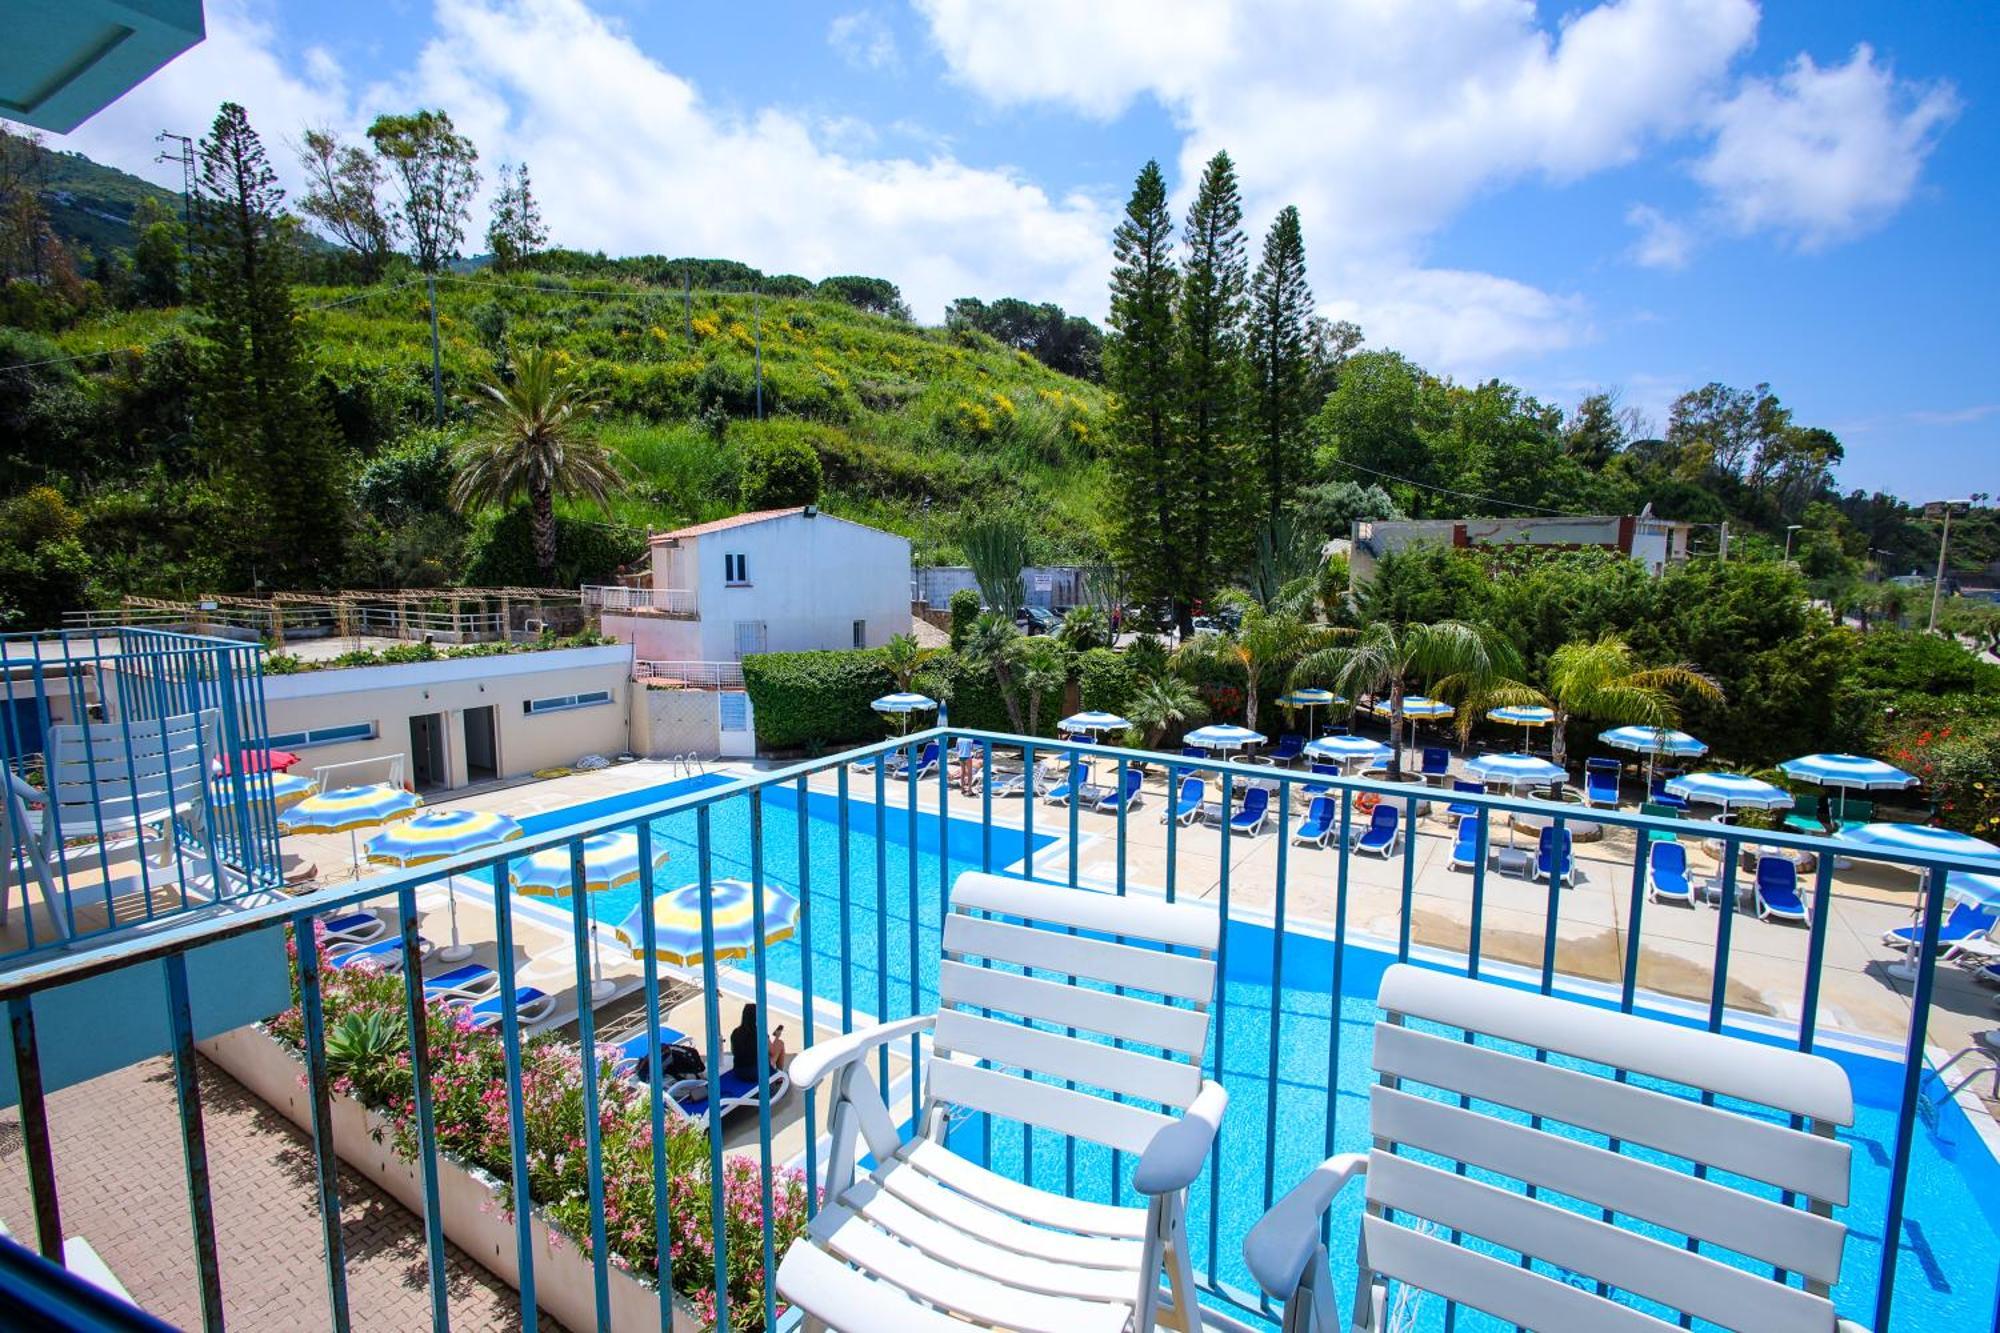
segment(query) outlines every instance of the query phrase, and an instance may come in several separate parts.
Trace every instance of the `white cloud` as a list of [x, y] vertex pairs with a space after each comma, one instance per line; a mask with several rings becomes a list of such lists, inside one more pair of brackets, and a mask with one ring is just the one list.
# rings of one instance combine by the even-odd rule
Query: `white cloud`
[[873, 10], [863, 10], [836, 16], [829, 25], [828, 41], [849, 65], [857, 69], [875, 71], [893, 68], [899, 64], [899, 54], [894, 34], [888, 24]]
[[1799, 55], [1778, 80], [1752, 79], [1715, 111], [1715, 144], [1694, 169], [1720, 212], [1738, 232], [1769, 230], [1791, 237], [1803, 250], [1817, 249], [1880, 225], [1910, 198], [1938, 134], [1958, 115], [1959, 99], [1951, 84], [1900, 82], [1863, 43], [1844, 64], [1821, 68], [1807, 55]]
[[1693, 248], [1694, 239], [1689, 227], [1670, 218], [1658, 209], [1649, 205], [1635, 204], [1628, 209], [1624, 220], [1640, 232], [1630, 251], [1631, 260], [1644, 267], [1670, 269], [1679, 269], [1686, 266]]

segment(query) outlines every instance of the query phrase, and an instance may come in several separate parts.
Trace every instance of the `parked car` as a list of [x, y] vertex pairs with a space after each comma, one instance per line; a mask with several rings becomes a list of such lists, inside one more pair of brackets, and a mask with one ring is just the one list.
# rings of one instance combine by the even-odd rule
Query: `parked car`
[[1022, 607], [1015, 612], [1015, 624], [1026, 635], [1053, 634], [1061, 627], [1061, 618], [1048, 608], [1038, 607]]

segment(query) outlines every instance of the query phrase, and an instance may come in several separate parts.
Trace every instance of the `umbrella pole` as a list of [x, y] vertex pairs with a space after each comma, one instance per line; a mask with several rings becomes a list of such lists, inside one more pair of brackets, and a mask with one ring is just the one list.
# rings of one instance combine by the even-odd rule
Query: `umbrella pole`
[[473, 947], [461, 942], [456, 906], [455, 889], [455, 876], [447, 875], [447, 893], [451, 940], [450, 945], [438, 953], [439, 960], [447, 962], [462, 961], [474, 952]]
[[1926, 868], [1922, 881], [1922, 889], [1916, 903], [1913, 921], [1917, 926], [1909, 947], [1902, 958], [1884, 966], [1885, 974], [1894, 979], [1912, 982], [1916, 980], [1919, 970], [1919, 957], [1923, 944], [1923, 931], [1922, 926], [1927, 908], [1927, 899], [1933, 888], [1934, 871]]

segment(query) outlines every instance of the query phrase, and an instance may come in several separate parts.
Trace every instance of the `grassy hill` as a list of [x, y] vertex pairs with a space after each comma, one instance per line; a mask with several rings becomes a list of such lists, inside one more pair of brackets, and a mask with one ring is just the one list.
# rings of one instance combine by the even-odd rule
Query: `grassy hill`
[[[462, 419], [466, 402], [507, 353], [539, 345], [558, 349], [603, 396], [602, 436], [629, 464], [630, 483], [615, 500], [614, 519], [636, 527], [663, 527], [723, 516], [738, 509], [737, 471], [743, 447], [763, 435], [791, 435], [813, 446], [825, 468], [827, 509], [908, 535], [925, 559], [956, 558], [956, 534], [964, 514], [1004, 507], [1020, 508], [1036, 527], [1036, 558], [1082, 557], [1101, 550], [1106, 487], [1101, 458], [1104, 393], [980, 334], [923, 328], [823, 299], [698, 292], [684, 309], [680, 290], [628, 281], [482, 273], [444, 277], [439, 283], [443, 372], [450, 414]], [[421, 279], [367, 288], [306, 288], [298, 293], [345, 432], [365, 455], [383, 451], [430, 422], [432, 411], [427, 312]], [[179, 331], [181, 314], [144, 310], [71, 329], [58, 340], [71, 352], [154, 343]], [[758, 330], [762, 331], [763, 419], [757, 419]]]
[[129, 220], [142, 199], [154, 198], [178, 214], [182, 203], [179, 194], [118, 169], [97, 163], [79, 153], [45, 149], [41, 150], [46, 184], [42, 195], [52, 228], [67, 244], [85, 246], [99, 254], [132, 247], [135, 239]]

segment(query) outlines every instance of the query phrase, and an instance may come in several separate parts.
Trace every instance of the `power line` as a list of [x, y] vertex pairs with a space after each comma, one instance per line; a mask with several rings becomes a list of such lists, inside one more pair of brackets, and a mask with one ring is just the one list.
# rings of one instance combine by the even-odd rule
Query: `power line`
[[1376, 477], [1428, 491], [1497, 506], [1519, 509], [1556, 516], [1577, 516], [1577, 512], [1550, 508], [1519, 502], [1506, 501], [1489, 496], [1434, 485], [1374, 469], [1337, 457], [1332, 460], [1336, 465], [1349, 468]]

